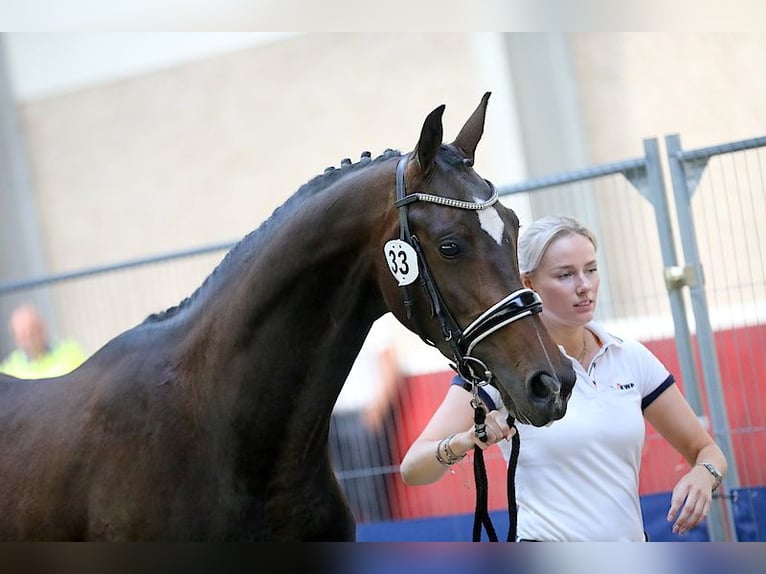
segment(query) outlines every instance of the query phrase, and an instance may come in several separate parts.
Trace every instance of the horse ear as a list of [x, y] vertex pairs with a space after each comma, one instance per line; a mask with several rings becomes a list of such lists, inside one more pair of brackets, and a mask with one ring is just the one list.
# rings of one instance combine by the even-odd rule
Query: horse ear
[[492, 92], [486, 92], [483, 96], [477, 108], [466, 122], [453, 143], [453, 145], [463, 151], [468, 158], [474, 159], [475, 151], [478, 143], [483, 133], [487, 103]]
[[415, 149], [418, 162], [420, 167], [423, 172], [428, 172], [431, 168], [442, 141], [443, 134], [442, 117], [446, 105], [442, 104], [431, 112], [425, 119], [421, 132], [420, 138]]

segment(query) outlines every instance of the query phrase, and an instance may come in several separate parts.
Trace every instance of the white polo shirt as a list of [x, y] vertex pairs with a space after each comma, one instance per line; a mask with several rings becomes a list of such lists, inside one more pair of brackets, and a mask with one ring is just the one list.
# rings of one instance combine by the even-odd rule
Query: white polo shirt
[[[518, 424], [520, 448], [515, 480], [518, 510], [517, 538], [544, 541], [644, 541], [643, 521], [638, 494], [638, 479], [645, 432], [643, 409], [675, 381], [673, 376], [647, 348], [637, 341], [620, 339], [608, 333], [596, 322], [586, 325], [603, 343], [586, 372], [577, 360], [571, 358], [577, 377], [566, 415], [548, 427]], [[481, 388], [480, 393], [490, 410], [499, 407], [505, 413], [498, 391], [489, 385]], [[510, 455], [511, 441], [500, 441], [499, 445], [507, 462]]]

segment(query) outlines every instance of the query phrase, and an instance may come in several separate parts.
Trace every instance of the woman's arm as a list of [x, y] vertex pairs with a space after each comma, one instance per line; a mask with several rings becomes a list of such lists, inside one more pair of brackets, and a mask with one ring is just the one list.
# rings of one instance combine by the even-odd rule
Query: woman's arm
[[502, 439], [511, 437], [516, 431], [509, 428], [506, 421], [495, 411], [488, 413], [486, 418], [487, 434], [487, 443], [481, 442], [475, 436], [473, 424], [474, 410], [470, 403], [472, 397], [470, 392], [457, 385], [451, 385], [444, 399], [433, 415], [420, 435], [413, 443], [403, 458], [400, 469], [403, 481], [409, 485], [421, 485], [436, 482], [449, 467], [437, 458], [437, 446], [443, 462], [449, 459], [445, 454], [445, 442], [450, 454], [461, 457], [476, 445], [484, 449]]
[[723, 453], [704, 428], [675, 383], [657, 397], [644, 411], [644, 415], [649, 422], [687, 461], [692, 467], [677, 483], [674, 487], [667, 519], [671, 521], [678, 516], [672, 531], [677, 534], [682, 534], [697, 525], [708, 514], [712, 498], [712, 490], [716, 482], [715, 478], [701, 463], [710, 463], [725, 477], [727, 470], [727, 462]]

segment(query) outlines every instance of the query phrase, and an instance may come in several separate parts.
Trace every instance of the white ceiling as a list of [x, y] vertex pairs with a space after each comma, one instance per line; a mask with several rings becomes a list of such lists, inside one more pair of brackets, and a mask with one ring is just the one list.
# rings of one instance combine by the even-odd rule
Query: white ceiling
[[184, 33], [7, 33], [3, 35], [11, 84], [16, 98], [21, 101], [39, 98], [143, 73], [201, 58], [262, 43], [277, 41], [286, 38], [286, 34], [264, 32]]

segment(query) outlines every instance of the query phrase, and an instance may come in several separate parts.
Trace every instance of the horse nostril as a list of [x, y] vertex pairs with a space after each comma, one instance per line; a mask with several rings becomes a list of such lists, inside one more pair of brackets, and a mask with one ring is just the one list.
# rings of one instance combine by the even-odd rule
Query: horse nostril
[[560, 394], [561, 388], [561, 384], [557, 379], [546, 373], [539, 373], [532, 378], [530, 386], [530, 397], [533, 401], [534, 399], [546, 401], [552, 397], [556, 397]]

